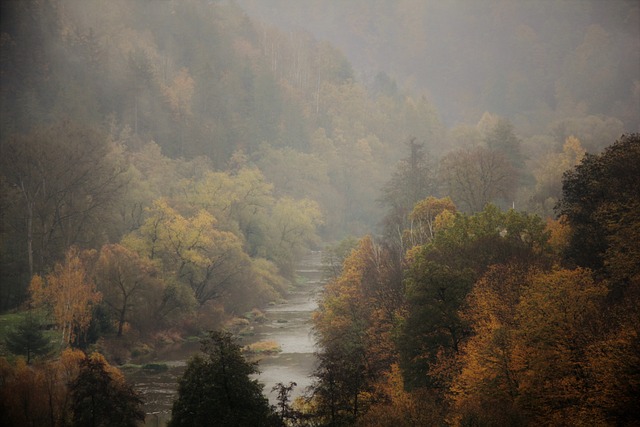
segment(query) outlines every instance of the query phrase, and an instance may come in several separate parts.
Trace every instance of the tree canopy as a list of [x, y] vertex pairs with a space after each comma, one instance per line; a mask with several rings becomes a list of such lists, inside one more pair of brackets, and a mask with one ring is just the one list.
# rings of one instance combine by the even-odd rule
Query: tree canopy
[[265, 426], [277, 425], [278, 417], [272, 412], [267, 400], [262, 393], [263, 385], [249, 376], [258, 372], [256, 365], [246, 361], [242, 355], [240, 346], [236, 344], [230, 333], [211, 331], [207, 339], [202, 341], [202, 355], [194, 356], [189, 362], [186, 370], [179, 383], [178, 396], [173, 406], [172, 417], [170, 427], [207, 425], [213, 422], [221, 426], [236, 426], [240, 425]]
[[630, 134], [623, 136], [600, 154], [587, 154], [575, 168], [566, 172], [563, 179], [563, 197], [558, 206], [559, 213], [565, 217], [572, 230], [570, 242], [566, 252], [567, 257], [578, 265], [596, 270], [605, 271], [617, 281], [625, 282], [639, 273], [638, 266], [635, 262], [638, 258], [637, 241], [640, 218], [639, 214], [640, 190], [636, 184], [640, 173], [640, 134]]

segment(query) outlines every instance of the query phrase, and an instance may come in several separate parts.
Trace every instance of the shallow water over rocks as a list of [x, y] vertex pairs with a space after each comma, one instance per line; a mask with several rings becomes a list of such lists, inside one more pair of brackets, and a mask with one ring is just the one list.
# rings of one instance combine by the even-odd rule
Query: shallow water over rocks
[[[239, 342], [242, 346], [261, 341], [275, 341], [283, 351], [273, 355], [262, 355], [258, 356], [260, 374], [255, 377], [264, 385], [264, 393], [274, 405], [276, 396], [271, 390], [278, 383], [296, 382], [297, 386], [292, 393], [294, 398], [302, 394], [312, 382], [311, 374], [315, 367], [315, 345], [311, 330], [312, 326], [311, 319], [312, 313], [317, 307], [317, 299], [323, 285], [321, 267], [321, 252], [315, 251], [307, 254], [300, 263], [296, 272], [299, 278], [298, 283], [288, 296], [287, 301], [280, 304], [272, 305], [265, 309], [265, 321], [258, 324], [252, 324], [252, 334], [242, 337]], [[190, 357], [199, 351], [200, 346], [199, 342], [185, 342], [179, 345], [159, 352], [152, 362], [165, 364], [169, 369], [159, 372], [141, 369], [124, 372], [127, 379], [142, 396], [147, 416], [145, 426], [164, 426], [170, 418], [172, 404], [177, 394], [177, 383], [185, 368]]]

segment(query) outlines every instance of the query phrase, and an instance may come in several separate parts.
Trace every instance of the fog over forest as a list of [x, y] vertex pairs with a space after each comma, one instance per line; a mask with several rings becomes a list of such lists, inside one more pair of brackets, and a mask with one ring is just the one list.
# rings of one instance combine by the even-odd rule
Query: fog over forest
[[614, 117], [622, 121], [626, 131], [638, 130], [639, 123], [637, 78], [639, 74], [639, 20], [637, 3], [632, 1], [547, 1], [535, 2], [475, 1], [344, 1], [240, 0], [240, 4], [255, 18], [289, 31], [306, 31], [321, 40], [328, 40], [344, 52], [363, 82], [373, 82], [380, 72], [391, 76], [400, 87], [425, 93], [436, 106], [446, 124], [473, 123], [486, 111], [510, 118], [522, 134], [535, 134], [547, 129], [552, 121], [588, 115]]
[[[0, 360], [2, 425], [81, 425], [99, 414], [107, 425], [134, 425], [152, 412], [140, 384], [128, 384], [146, 366], [172, 374], [173, 425], [216, 419], [223, 425], [333, 426], [474, 425], [634, 425], [640, 418], [632, 397], [638, 395], [640, 263], [640, 2], [633, 0], [450, 0], [9, 0], [0, 2]], [[282, 343], [268, 341], [258, 331], [289, 322], [280, 317], [302, 294], [314, 304], [312, 319], [302, 319], [315, 343], [316, 353], [308, 352], [312, 387], [292, 394], [294, 378], [281, 378], [277, 408], [270, 408], [249, 362], [283, 352]], [[220, 378], [215, 367], [228, 364], [241, 373], [237, 395], [209, 401], [202, 413], [191, 408], [199, 395], [220, 396], [215, 380], [195, 386], [199, 377]], [[117, 398], [101, 408], [85, 405], [92, 379], [100, 377]], [[204, 342], [200, 358], [182, 360], [177, 371], [166, 353], [200, 340]], [[243, 415], [233, 411], [235, 398], [250, 408]], [[168, 422], [172, 409], [157, 409]]]

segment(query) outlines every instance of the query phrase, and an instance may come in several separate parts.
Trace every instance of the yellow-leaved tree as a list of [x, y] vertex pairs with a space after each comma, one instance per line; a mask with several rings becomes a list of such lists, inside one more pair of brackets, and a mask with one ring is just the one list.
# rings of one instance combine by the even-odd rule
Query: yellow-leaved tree
[[87, 332], [92, 316], [92, 307], [100, 301], [102, 296], [96, 289], [95, 285], [89, 277], [87, 273], [84, 260], [88, 259], [91, 255], [91, 251], [81, 251], [74, 246], [67, 250], [64, 262], [56, 264], [52, 272], [47, 274], [44, 278], [39, 275], [34, 275], [29, 288], [33, 304], [37, 307], [45, 307], [50, 310], [61, 333], [61, 343], [65, 345], [71, 343], [80, 336]]

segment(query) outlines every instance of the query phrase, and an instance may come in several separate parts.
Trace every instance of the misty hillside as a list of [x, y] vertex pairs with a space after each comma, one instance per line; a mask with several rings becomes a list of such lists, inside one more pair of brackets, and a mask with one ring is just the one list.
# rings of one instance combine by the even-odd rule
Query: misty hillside
[[401, 85], [428, 92], [448, 124], [475, 121], [486, 110], [510, 118], [523, 133], [538, 133], [555, 121], [588, 115], [601, 115], [622, 120], [626, 131], [638, 130], [640, 123], [638, 80], [640, 73], [640, 7], [636, 1], [544, 1], [540, 2], [470, 1], [352, 1], [280, 0], [265, 2], [257, 0], [242, 0], [238, 2], [253, 16], [292, 30], [305, 29], [321, 40], [328, 40], [344, 51], [359, 74], [369, 81], [382, 71], [396, 79]]
[[38, 125], [68, 119], [102, 128], [135, 150], [137, 141], [154, 141], [170, 158], [206, 156], [216, 168], [225, 168], [233, 153], [241, 150], [262, 169], [279, 190], [293, 196], [308, 195], [323, 199], [331, 230], [356, 230], [360, 224], [374, 224], [376, 189], [380, 187], [402, 153], [401, 143], [414, 135], [442, 152], [445, 142], [435, 109], [421, 96], [407, 97], [396, 91], [377, 99], [355, 80], [351, 65], [336, 49], [305, 34], [297, 35], [253, 24], [236, 5], [226, 3], [212, 4], [198, 1], [153, 3], [144, 1], [88, 2], [49, 1], [45, 2], [9, 2], [3, 5], [3, 136], [25, 132]]
[[[223, 418], [235, 426], [250, 418], [270, 426], [537, 425], [636, 425], [640, 417], [633, 396], [639, 395], [640, 197], [640, 5], [637, 1], [381, 0], [10, 0], [0, 2], [0, 372], [0, 425], [84, 425], [100, 411], [107, 425], [134, 425], [143, 419], [196, 425]], [[295, 363], [297, 378], [271, 378], [280, 406], [271, 408], [255, 378], [255, 359], [278, 360], [270, 372], [288, 376]], [[298, 351], [280, 357], [281, 343], [266, 339], [270, 327], [297, 345]], [[139, 396], [151, 390], [165, 395], [162, 418]], [[298, 378], [311, 382], [302, 401], [289, 399]], [[217, 371], [226, 349], [233, 366]], [[201, 339], [205, 357], [190, 359]], [[96, 379], [103, 382], [101, 400], [91, 386]], [[131, 388], [116, 366], [123, 368], [138, 388]], [[227, 388], [230, 380], [241, 389], [234, 397]]]
[[[314, 3], [258, 2], [45, 0], [2, 3], [1, 140], [6, 166], [3, 203], [4, 262], [22, 296], [25, 277], [61, 258], [65, 248], [75, 243], [91, 247], [116, 242], [142, 224], [155, 198], [176, 198], [188, 180], [199, 182], [207, 172], [237, 176], [238, 170], [251, 169], [273, 198], [317, 203], [319, 237], [326, 240], [370, 232], [391, 234], [394, 221], [404, 222], [414, 203], [424, 197], [449, 195], [461, 209], [474, 213], [490, 202], [552, 216], [560, 194], [561, 173], [589, 152], [599, 152], [623, 133], [638, 127], [636, 7], [634, 3], [618, 2], [604, 13], [598, 3], [567, 3], [552, 11], [537, 10], [534, 4], [385, 2]], [[36, 167], [53, 171], [70, 167], [68, 181], [89, 172], [96, 181], [93, 188], [110, 189], [111, 197], [93, 198], [87, 207], [64, 199], [60, 194], [76, 194], [60, 180], [59, 195], [45, 195], [37, 182], [26, 188], [21, 174]], [[102, 178], [95, 166], [83, 172], [82, 156], [71, 166], [63, 153], [83, 141], [58, 141], [57, 158], [37, 143], [71, 132], [106, 138], [106, 144], [91, 152], [111, 153]], [[265, 238], [250, 219], [237, 218], [223, 228], [237, 234], [249, 256], [266, 256], [263, 244], [249, 240]], [[482, 178], [470, 178], [461, 186], [455, 174], [477, 161], [494, 163], [502, 180], [481, 191]], [[108, 173], [122, 174], [129, 186], [111, 179]], [[27, 145], [25, 139], [37, 145], [20, 153]], [[77, 219], [76, 229], [63, 221]]]
[[[36, 124], [68, 118], [115, 130], [129, 128], [138, 139], [155, 141], [169, 157], [207, 156], [216, 168], [224, 168], [234, 151], [243, 150], [279, 188], [294, 196], [307, 195], [334, 200], [329, 211], [338, 212], [328, 228], [355, 231], [360, 224], [373, 225], [379, 217], [369, 179], [379, 188], [386, 181], [395, 162], [408, 153], [401, 145], [413, 136], [426, 145], [429, 154], [439, 156], [474, 139], [464, 128], [478, 123], [486, 112], [509, 119], [519, 137], [533, 139], [525, 156], [534, 161], [543, 151], [558, 150], [568, 136], [575, 135], [589, 151], [597, 151], [625, 132], [639, 129], [638, 6], [633, 2], [570, 2], [548, 6], [525, 3], [325, 2], [238, 2], [256, 19], [252, 22], [234, 2], [86, 2], [48, 1], [43, 3], [7, 2], [3, 7], [2, 135], [26, 131]], [[328, 161], [334, 153], [340, 162], [350, 158], [375, 161], [376, 167], [330, 164], [322, 169], [278, 176], [274, 171], [281, 161], [302, 162], [307, 153]], [[440, 120], [454, 127], [447, 136]], [[273, 28], [265, 22], [276, 22], [283, 30]], [[325, 181], [327, 192], [316, 188]]]

